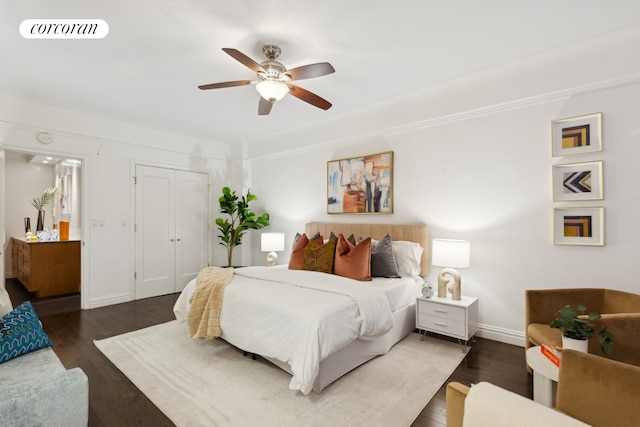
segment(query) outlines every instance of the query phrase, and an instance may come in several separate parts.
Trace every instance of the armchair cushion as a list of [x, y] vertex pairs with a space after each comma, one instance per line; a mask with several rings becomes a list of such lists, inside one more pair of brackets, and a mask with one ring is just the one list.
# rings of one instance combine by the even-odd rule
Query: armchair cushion
[[499, 427], [539, 427], [542, 419], [545, 426], [577, 427], [584, 427], [588, 425], [578, 420], [509, 391], [486, 382], [482, 382], [472, 386], [465, 400], [463, 427], [482, 427], [486, 426]]
[[[640, 426], [640, 412], [637, 408], [640, 401], [640, 367], [623, 363], [586, 353], [569, 350], [562, 350], [555, 410], [595, 427], [626, 426]], [[514, 408], [518, 408], [514, 418], [509, 425], [524, 426], [531, 422], [536, 423], [530, 425], [563, 426], [570, 425], [565, 423], [557, 424], [550, 422], [550, 417], [536, 415], [528, 409], [538, 412], [536, 408], [523, 409], [523, 404], [515, 399], [503, 393], [493, 395], [495, 390], [486, 391], [486, 397], [484, 389], [476, 389], [482, 392], [480, 398], [487, 401], [484, 404], [491, 414], [487, 415], [476, 415], [470, 407], [473, 403], [468, 398], [479, 384], [470, 388], [460, 383], [451, 382], [447, 384], [446, 399], [447, 427], [460, 427], [473, 425], [466, 422], [481, 422], [475, 425], [500, 425], [489, 416], [513, 416]], [[541, 405], [528, 401], [526, 405]]]

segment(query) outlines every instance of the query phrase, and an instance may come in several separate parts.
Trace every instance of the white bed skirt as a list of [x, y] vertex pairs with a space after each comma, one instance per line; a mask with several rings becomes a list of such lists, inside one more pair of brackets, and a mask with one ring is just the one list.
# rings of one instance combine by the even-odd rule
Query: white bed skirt
[[[393, 328], [384, 335], [372, 340], [357, 339], [347, 346], [333, 353], [320, 362], [318, 375], [312, 389], [317, 393], [321, 393], [323, 389], [347, 373], [375, 357], [386, 354], [395, 344], [404, 338], [415, 329], [415, 302], [393, 313]], [[292, 374], [289, 364], [273, 358], [264, 358], [289, 373]]]

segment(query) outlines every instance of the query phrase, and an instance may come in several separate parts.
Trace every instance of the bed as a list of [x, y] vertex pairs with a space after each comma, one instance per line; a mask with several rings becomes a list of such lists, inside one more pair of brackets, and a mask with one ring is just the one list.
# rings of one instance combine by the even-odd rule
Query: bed
[[[378, 240], [388, 234], [394, 242], [416, 242], [423, 248], [418, 267], [421, 273], [399, 278], [375, 278], [370, 282], [361, 282], [343, 277], [312, 271], [289, 270], [286, 265], [274, 267], [249, 267], [235, 270], [232, 280], [225, 289], [220, 318], [221, 338], [244, 351], [260, 355], [293, 376], [288, 388], [307, 394], [312, 390], [317, 393], [345, 374], [375, 357], [386, 354], [392, 346], [415, 329], [415, 297], [419, 294], [423, 276], [428, 275], [429, 259], [429, 231], [427, 225], [380, 224], [311, 223], [305, 224], [305, 235], [312, 236], [319, 232], [321, 236], [337, 235], [367, 237]], [[176, 303], [174, 311], [178, 320], [183, 322], [189, 309], [189, 300], [195, 289], [195, 280], [188, 284]]]

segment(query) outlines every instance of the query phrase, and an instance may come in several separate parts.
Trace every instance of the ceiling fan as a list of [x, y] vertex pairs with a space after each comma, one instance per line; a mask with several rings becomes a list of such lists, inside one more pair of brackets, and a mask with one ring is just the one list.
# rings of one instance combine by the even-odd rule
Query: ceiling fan
[[257, 80], [242, 80], [201, 85], [197, 87], [202, 90], [214, 89], [255, 84], [260, 96], [258, 111], [258, 115], [268, 115], [274, 103], [283, 98], [286, 94], [290, 94], [316, 107], [326, 110], [333, 106], [328, 101], [311, 92], [290, 83], [292, 81], [317, 77], [336, 72], [332, 65], [326, 62], [306, 65], [287, 70], [284, 65], [276, 61], [282, 50], [276, 45], [265, 45], [262, 50], [268, 59], [259, 64], [236, 49], [226, 48], [221, 49], [257, 74]]

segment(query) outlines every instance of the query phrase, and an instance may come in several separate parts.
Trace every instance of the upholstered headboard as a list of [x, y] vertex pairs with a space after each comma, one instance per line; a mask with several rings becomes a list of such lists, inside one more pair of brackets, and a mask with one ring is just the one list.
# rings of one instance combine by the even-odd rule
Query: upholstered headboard
[[305, 224], [305, 232], [307, 236], [311, 236], [318, 232], [324, 236], [329, 236], [332, 231], [337, 235], [341, 233], [345, 236], [353, 234], [356, 238], [363, 237], [370, 237], [374, 239], [381, 239], [388, 233], [392, 240], [401, 241], [412, 241], [420, 244], [424, 249], [421, 261], [421, 276], [428, 276], [430, 264], [430, 246], [429, 229], [427, 225], [407, 224], [360, 224], [338, 223], [328, 223], [312, 222]]

